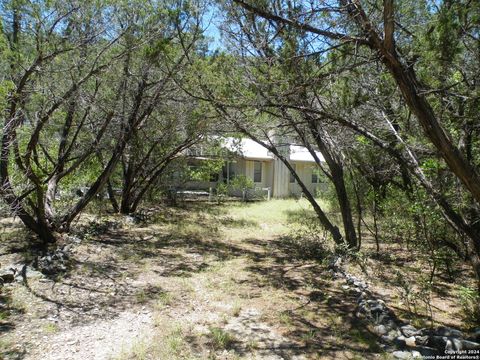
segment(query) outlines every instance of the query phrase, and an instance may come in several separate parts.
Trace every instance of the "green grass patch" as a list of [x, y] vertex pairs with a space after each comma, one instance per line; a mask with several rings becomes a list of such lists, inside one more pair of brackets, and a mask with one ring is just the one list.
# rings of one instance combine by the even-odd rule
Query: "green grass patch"
[[230, 334], [222, 329], [218, 327], [211, 327], [210, 330], [210, 335], [212, 346], [217, 350], [221, 350], [230, 349], [235, 341], [235, 338]]

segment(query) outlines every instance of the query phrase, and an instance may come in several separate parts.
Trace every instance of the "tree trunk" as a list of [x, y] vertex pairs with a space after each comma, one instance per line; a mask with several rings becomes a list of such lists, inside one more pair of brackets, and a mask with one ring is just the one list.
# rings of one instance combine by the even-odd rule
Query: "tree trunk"
[[122, 199], [119, 211], [120, 214], [127, 215], [132, 213], [136, 211], [132, 208], [132, 198], [129, 194], [125, 194], [126, 195], [122, 196]]
[[107, 183], [107, 191], [109, 199], [110, 202], [114, 211], [114, 212], [118, 213], [120, 210], [118, 203], [116, 199], [114, 190], [110, 180], [108, 180]]
[[314, 197], [307, 188], [291, 165], [284, 157], [272, 151], [275, 155], [279, 157], [281, 161], [285, 164], [301, 188], [303, 193], [314, 209], [320, 222], [332, 236], [333, 240], [339, 245], [344, 244], [344, 240], [342, 236], [338, 227], [331, 223], [327, 216], [320, 207], [316, 201]]
[[376, 254], [379, 255], [380, 249], [379, 237], [378, 232], [377, 216], [378, 214], [378, 203], [377, 199], [378, 195], [376, 188], [374, 186], [373, 191], [373, 219], [374, 237], [376, 245]]
[[122, 214], [127, 215], [133, 212], [132, 209], [132, 203], [134, 198], [133, 194], [133, 190], [130, 185], [130, 181], [126, 181], [122, 190], [122, 196], [120, 206], [120, 211], [118, 211]]
[[[346, 5], [352, 19], [369, 35], [371, 47], [380, 53], [382, 61], [391, 74], [398, 86], [408, 107], [415, 115], [423, 129], [426, 136], [436, 148], [450, 169], [460, 180], [469, 191], [478, 204], [480, 204], [480, 177], [475, 169], [462, 154], [460, 150], [453, 144], [452, 140], [445, 130], [438, 121], [430, 104], [422, 93], [422, 88], [417, 80], [415, 72], [412, 66], [408, 66], [403, 64], [398, 57], [397, 51], [392, 44], [384, 42], [371, 23], [358, 1], [351, 1], [342, 0], [341, 3]], [[389, 11], [389, 18], [393, 18], [393, 2], [389, 0], [389, 4], [392, 8]], [[392, 38], [393, 36], [393, 21], [390, 30]]]
[[334, 185], [342, 217], [343, 225], [344, 225], [345, 237], [349, 247], [352, 249], [357, 247], [357, 238], [350, 203], [346, 189], [345, 185], [343, 169], [339, 168], [332, 172], [332, 178]]
[[56, 236], [54, 235], [54, 231], [45, 223], [41, 224], [38, 224], [38, 229], [36, 233], [41, 241], [44, 248], [45, 248], [50, 244], [55, 244], [57, 240]]
[[318, 124], [315, 123], [313, 119], [306, 115], [311, 132], [320, 151], [324, 157], [330, 172], [331, 177], [330, 178], [334, 186], [341, 213], [345, 235], [345, 239], [350, 249], [353, 249], [357, 247], [357, 239], [354, 222], [353, 220], [351, 207], [346, 188], [343, 167], [338, 154], [333, 154], [331, 149], [324, 140], [321, 132], [318, 128]]
[[59, 177], [55, 175], [48, 181], [47, 188], [45, 195], [45, 214], [47, 218], [51, 223], [55, 222], [55, 213], [53, 205], [57, 191], [58, 178]]
[[362, 228], [361, 224], [362, 222], [363, 212], [360, 194], [360, 191], [356, 182], [354, 178], [354, 176], [353, 172], [350, 172], [351, 176], [354, 190], [356, 199], [357, 217], [358, 215], [357, 222], [357, 236], [358, 234], [357, 243], [357, 250], [360, 250], [362, 242]]

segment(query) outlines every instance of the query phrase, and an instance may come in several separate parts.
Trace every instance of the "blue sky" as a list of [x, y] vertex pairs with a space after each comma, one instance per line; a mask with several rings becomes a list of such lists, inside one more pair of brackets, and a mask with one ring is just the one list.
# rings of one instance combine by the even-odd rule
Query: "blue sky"
[[211, 51], [224, 48], [219, 27], [220, 27], [221, 19], [219, 12], [219, 9], [215, 6], [211, 5], [205, 14], [204, 21], [204, 26], [206, 27], [205, 34], [211, 41], [210, 45], [209, 47]]

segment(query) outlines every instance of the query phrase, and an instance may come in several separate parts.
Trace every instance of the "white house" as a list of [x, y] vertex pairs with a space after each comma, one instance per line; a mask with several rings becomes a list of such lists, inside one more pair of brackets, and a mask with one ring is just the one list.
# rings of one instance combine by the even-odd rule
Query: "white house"
[[[196, 181], [192, 181], [187, 184], [187, 188], [208, 190], [210, 188], [215, 188], [217, 184], [222, 182], [227, 183], [233, 179], [236, 175], [243, 175], [252, 180], [256, 189], [270, 189], [271, 196], [278, 198], [293, 196], [299, 196], [302, 191], [295, 179], [283, 162], [262, 146], [250, 139], [224, 138], [221, 145], [235, 155], [232, 160], [226, 161], [220, 174], [214, 174], [209, 181], [202, 182]], [[287, 145], [281, 150], [289, 160], [291, 164], [302, 181], [307, 187], [311, 193], [315, 194], [320, 184], [319, 168], [310, 152], [304, 147], [296, 145]], [[324, 159], [320, 152], [315, 152], [322, 163]], [[201, 160], [207, 157], [197, 156], [196, 159]]]

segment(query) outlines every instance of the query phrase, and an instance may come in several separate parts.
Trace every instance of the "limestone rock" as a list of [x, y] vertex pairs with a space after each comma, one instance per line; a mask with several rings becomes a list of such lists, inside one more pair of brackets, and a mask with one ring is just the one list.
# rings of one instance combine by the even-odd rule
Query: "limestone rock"
[[453, 337], [459, 338], [463, 337], [463, 333], [460, 331], [456, 329], [448, 327], [439, 327], [439, 328], [435, 330], [436, 335], [440, 336]]
[[461, 350], [479, 350], [480, 348], [480, 343], [475, 342], [467, 340], [459, 340], [459, 343], [460, 341], [462, 347]]
[[406, 325], [401, 327], [401, 331], [404, 336], [409, 337], [414, 336], [419, 334], [419, 330], [417, 330], [414, 326], [410, 325]]
[[380, 335], [378, 336], [386, 335], [388, 332], [388, 328], [386, 326], [382, 325], [376, 325], [373, 330], [375, 334]]
[[412, 357], [412, 353], [408, 351], [394, 351], [392, 354], [392, 356], [396, 359], [402, 359], [400, 360], [407, 359], [411, 359]]
[[416, 345], [416, 341], [414, 336], [410, 336], [412, 337], [405, 338], [405, 342], [406, 346], [411, 347], [415, 347]]

